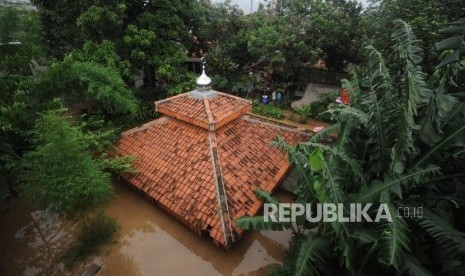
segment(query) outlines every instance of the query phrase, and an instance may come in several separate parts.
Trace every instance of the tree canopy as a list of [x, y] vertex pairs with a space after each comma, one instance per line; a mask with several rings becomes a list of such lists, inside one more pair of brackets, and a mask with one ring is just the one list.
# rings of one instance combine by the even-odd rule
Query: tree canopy
[[[157, 118], [152, 102], [194, 89], [197, 74], [187, 70], [188, 58], [208, 57], [208, 74], [213, 77], [215, 89], [238, 94], [260, 89], [259, 93], [270, 94], [278, 89], [290, 95], [296, 91], [300, 67], [317, 67], [324, 71], [351, 71], [353, 76], [343, 84], [350, 95], [352, 104], [335, 106], [327, 112], [335, 123], [314, 136], [310, 142], [292, 147], [278, 139], [276, 145], [288, 153], [301, 178], [297, 192], [299, 202], [323, 202], [342, 203], [374, 201], [377, 205], [386, 203], [393, 210], [402, 204], [425, 204], [425, 217], [418, 220], [396, 219], [389, 223], [373, 226], [332, 223], [287, 225], [263, 223], [262, 218], [243, 218], [237, 223], [245, 228], [294, 229], [295, 248], [281, 270], [285, 273], [316, 274], [328, 263], [335, 264], [333, 274], [343, 271], [353, 274], [384, 272], [417, 274], [462, 272], [464, 267], [463, 177], [464, 165], [464, 105], [463, 101], [465, 54], [463, 0], [373, 0], [366, 10], [356, 0], [277, 0], [261, 5], [255, 13], [247, 14], [229, 1], [214, 4], [209, 0], [155, 0], [141, 1], [109, 0], [57, 1], [31, 0], [38, 10], [32, 11], [1, 5], [0, 14], [0, 198], [25, 194], [33, 201], [60, 214], [69, 215], [98, 208], [112, 196], [109, 171], [131, 173], [131, 158], [108, 157], [120, 131]], [[427, 252], [431, 267], [414, 254], [426, 244], [435, 252]], [[328, 146], [325, 134], [337, 133], [336, 143]], [[97, 217], [107, 222], [108, 232], [115, 233], [114, 222]], [[275, 201], [271, 196], [258, 192], [264, 200]], [[272, 111], [280, 118], [283, 111]]]
[[109, 183], [109, 174], [102, 171], [102, 164], [94, 159], [89, 151], [88, 139], [78, 126], [71, 125], [70, 118], [62, 115], [62, 111], [50, 111], [43, 114], [34, 129], [33, 136], [34, 150], [26, 154], [23, 161], [24, 171], [23, 179], [25, 192], [29, 198], [46, 208], [50, 208], [57, 213], [75, 214], [86, 209], [91, 210], [108, 200], [111, 194], [111, 187]]
[[[421, 46], [411, 26], [399, 19], [394, 22], [392, 55], [389, 62], [374, 46], [369, 47], [369, 73], [360, 77], [355, 74], [343, 84], [351, 96], [351, 105], [332, 105], [328, 111], [337, 122], [313, 136], [309, 142], [291, 146], [279, 137], [273, 144], [288, 154], [300, 177], [297, 192], [297, 203], [312, 204], [312, 212], [317, 212], [314, 206], [318, 203], [342, 204], [345, 211], [351, 204], [358, 203], [380, 205], [384, 204], [392, 216], [390, 221], [354, 223], [341, 221], [312, 223], [301, 217], [295, 224], [266, 222], [263, 217], [241, 218], [235, 222], [244, 229], [292, 229], [295, 234], [296, 249], [279, 272], [288, 275], [403, 273], [410, 275], [459, 274], [464, 271], [465, 241], [463, 213], [464, 208], [465, 128], [465, 108], [463, 95], [453, 92], [455, 78], [463, 72], [464, 56], [465, 20], [457, 21], [440, 31], [449, 36], [437, 44], [437, 50], [446, 51], [442, 61], [430, 77], [422, 71]], [[426, 211], [420, 216], [400, 214], [399, 208], [420, 207]], [[401, 65], [399, 72], [389, 70], [388, 62]], [[328, 144], [327, 134], [337, 133], [336, 142]], [[448, 43], [451, 37], [457, 38], [461, 43]], [[261, 196], [271, 203], [278, 203], [267, 196]], [[437, 247], [431, 251], [422, 250], [426, 247]], [[360, 83], [365, 83], [366, 90], [361, 87]]]

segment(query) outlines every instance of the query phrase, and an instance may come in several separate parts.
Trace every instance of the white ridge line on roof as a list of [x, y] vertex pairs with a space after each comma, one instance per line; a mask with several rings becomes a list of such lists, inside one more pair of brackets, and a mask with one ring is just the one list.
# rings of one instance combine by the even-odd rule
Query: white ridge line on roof
[[208, 134], [209, 140], [209, 144], [211, 157], [215, 184], [217, 193], [218, 202], [220, 218], [223, 231], [223, 237], [226, 245], [227, 243], [224, 221], [223, 219], [223, 215], [221, 211], [221, 197], [220, 192], [218, 188], [218, 184], [216, 166], [215, 161], [213, 155], [213, 149], [211, 136], [212, 134], [210, 131]]

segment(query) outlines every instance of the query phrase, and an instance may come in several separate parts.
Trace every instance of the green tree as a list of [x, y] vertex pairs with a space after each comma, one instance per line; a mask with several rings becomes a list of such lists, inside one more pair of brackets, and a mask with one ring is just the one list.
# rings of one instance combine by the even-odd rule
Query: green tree
[[17, 195], [16, 188], [16, 177], [19, 173], [18, 166], [23, 152], [29, 148], [28, 137], [28, 132], [33, 126], [36, 111], [46, 104], [39, 102], [35, 90], [36, 85], [31, 74], [30, 63], [32, 59], [43, 61], [44, 53], [40, 39], [41, 26], [37, 16], [29, 11], [6, 6], [0, 10], [0, 126], [0, 183], [0, 199], [9, 195]]
[[340, 70], [347, 66], [348, 63], [358, 63], [361, 61], [360, 50], [361, 43], [360, 38], [361, 24], [360, 26], [362, 6], [357, 1], [347, 0], [334, 0], [330, 1], [310, 0], [294, 0], [292, 1], [277, 1], [276, 6], [276, 15], [284, 17], [288, 22], [294, 26], [298, 26], [293, 33], [310, 49], [314, 51], [321, 49], [321, 55], [317, 57], [324, 59], [328, 68], [334, 70]]
[[128, 88], [116, 69], [100, 65], [96, 63], [75, 61], [68, 57], [64, 62], [55, 63], [41, 76], [40, 83], [40, 90], [46, 98], [63, 97], [64, 101], [70, 106], [76, 103], [87, 103], [91, 108], [94, 104], [94, 113], [114, 115], [134, 115], [137, 111], [137, 102], [132, 91]]
[[38, 7], [39, 17], [44, 29], [43, 39], [45, 44], [48, 46], [48, 50], [52, 56], [59, 58], [63, 58], [65, 54], [71, 49], [77, 46], [81, 42], [80, 37], [76, 34], [80, 34], [80, 31], [76, 23], [77, 18], [88, 8], [92, 5], [91, 1], [74, 1], [70, 0], [58, 1], [32, 0], [32, 4]]
[[92, 5], [80, 14], [76, 21], [76, 25], [80, 31], [80, 38], [83, 41], [91, 41], [95, 43], [100, 43], [104, 40], [117, 40], [123, 35], [121, 30], [125, 21], [126, 15], [125, 14], [127, 7], [124, 3], [119, 3], [111, 1], [100, 5]]
[[[83, 46], [88, 48], [92, 45], [100, 45], [98, 51], [105, 50], [110, 51], [109, 55], [119, 56], [124, 66], [130, 65], [132, 73], [144, 69], [149, 85], [154, 87], [157, 82], [156, 74], [160, 73], [160, 68], [169, 66], [178, 71], [186, 59], [183, 46], [189, 41], [188, 23], [191, 19], [191, 7], [195, 4], [191, 1], [183, 0], [167, 1], [81, 1], [77, 2], [69, 1], [53, 2], [37, 0], [32, 2], [39, 7], [39, 13], [42, 23], [45, 28], [45, 40], [50, 49], [52, 55], [60, 59], [73, 50], [79, 50]], [[108, 47], [111, 43], [119, 46], [115, 50]], [[133, 78], [127, 81], [133, 82]]]
[[[351, 106], [335, 105], [328, 111], [338, 122], [313, 136], [309, 142], [293, 147], [278, 139], [276, 145], [289, 154], [293, 164], [300, 174], [301, 181], [298, 188], [298, 203], [326, 203], [343, 204], [345, 210], [349, 210], [349, 204], [370, 202], [377, 206], [386, 203], [393, 220], [376, 223], [325, 222], [309, 223], [302, 216], [297, 222], [297, 226], [288, 224], [272, 225], [265, 223], [262, 217], [240, 219], [235, 223], [245, 228], [292, 228], [296, 233], [294, 238], [296, 251], [291, 252], [291, 259], [280, 269], [284, 274], [313, 275], [322, 273], [381, 274], [405, 273], [411, 275], [425, 275], [440, 274], [457, 275], [465, 270], [465, 230], [463, 216], [465, 208], [464, 194], [465, 182], [465, 102], [462, 95], [452, 92], [455, 80], [465, 62], [463, 49], [465, 33], [465, 21], [456, 22], [442, 32], [460, 42], [452, 44], [449, 38], [437, 44], [438, 50], [444, 51], [444, 60], [426, 82], [427, 75], [421, 71], [421, 49], [412, 28], [402, 20], [397, 20], [392, 34], [394, 45], [392, 54], [397, 64], [401, 64], [401, 78], [394, 78], [382, 54], [373, 47], [369, 47], [369, 73], [364, 79], [366, 92], [362, 91], [357, 76], [343, 85], [351, 94]], [[397, 216], [398, 207], [422, 206], [424, 211], [423, 217], [405, 217]], [[328, 133], [337, 133], [337, 141], [329, 146], [325, 140]], [[369, 211], [374, 218], [376, 211]]]
[[81, 49], [77, 49], [73, 50], [70, 54], [70, 58], [76, 61], [97, 63], [106, 67], [113, 68], [117, 69], [120, 75], [129, 83], [134, 80], [135, 73], [131, 67], [131, 63], [120, 55], [117, 50], [117, 45], [114, 41], [104, 40], [100, 43], [94, 43], [89, 41], [85, 43]]
[[[191, 25], [193, 40], [194, 42], [189, 50], [191, 54], [200, 55], [208, 51], [208, 56], [209, 70], [213, 73], [231, 74], [237, 67], [249, 62], [246, 49], [247, 43], [240, 38], [240, 31], [247, 27], [246, 21], [247, 19], [242, 10], [236, 5], [232, 5], [231, 1], [227, 1], [213, 4], [208, 1], [200, 1], [197, 6], [197, 10], [195, 22]], [[237, 47], [241, 44], [242, 48]]]
[[62, 111], [50, 111], [43, 114], [35, 127], [33, 136], [35, 149], [25, 155], [22, 163], [24, 170], [24, 175], [22, 176], [24, 192], [31, 200], [60, 214], [73, 215], [99, 207], [110, 198], [112, 192], [109, 180], [110, 175], [102, 170], [104, 169], [101, 163], [93, 159], [89, 147], [88, 139], [79, 127], [71, 124], [70, 117], [63, 116]]
[[447, 22], [451, 22], [460, 19], [464, 13], [464, 8], [463, 1], [459, 0], [449, 0], [445, 1], [439, 0], [414, 0], [410, 1], [394, 0], [374, 0], [373, 3], [364, 14], [364, 33], [366, 41], [366, 45], [372, 45], [382, 52], [388, 51], [391, 45], [390, 32], [385, 31], [393, 28], [393, 21], [396, 19], [401, 19], [409, 23], [417, 37], [420, 41], [420, 45], [424, 51], [423, 56], [424, 60], [423, 65], [426, 72], [430, 73], [434, 70], [434, 66], [440, 61], [440, 57], [434, 47], [434, 43], [439, 39], [439, 31]]
[[4, 73], [26, 75], [30, 74], [29, 65], [30, 59], [42, 60], [45, 56], [41, 39], [40, 34], [42, 30], [41, 25], [37, 16], [29, 11], [15, 8], [16, 7], [6, 7], [0, 11], [0, 71]]
[[[103, 130], [101, 125], [103, 121], [88, 120], [86, 124], [79, 124], [75, 123], [63, 108], [42, 113], [34, 128], [32, 136], [34, 149], [23, 155], [20, 162], [21, 166], [20, 176], [22, 191], [30, 201], [49, 211], [69, 218], [76, 219], [81, 225], [80, 234], [74, 245], [64, 253], [63, 259], [69, 267], [91, 254], [97, 253], [102, 245], [110, 243], [118, 229], [116, 221], [104, 214], [101, 208], [112, 196], [112, 189], [109, 170], [120, 173], [128, 173], [133, 172], [130, 163], [133, 159], [126, 157], [122, 158], [116, 157], [110, 158], [103, 152], [109, 148], [115, 137], [113, 130]], [[96, 127], [100, 130], [90, 131]]]

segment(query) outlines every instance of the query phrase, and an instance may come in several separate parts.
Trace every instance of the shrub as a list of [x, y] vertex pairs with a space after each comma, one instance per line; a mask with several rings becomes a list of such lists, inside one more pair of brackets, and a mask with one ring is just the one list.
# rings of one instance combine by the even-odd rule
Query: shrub
[[96, 216], [85, 221], [81, 225], [79, 236], [75, 244], [65, 252], [62, 259], [67, 267], [71, 268], [75, 263], [84, 259], [90, 255], [98, 253], [103, 245], [111, 243], [118, 229], [118, 225], [115, 219], [106, 215], [102, 212], [99, 212]]
[[37, 121], [33, 134], [35, 149], [25, 154], [22, 163], [23, 172], [21, 178], [25, 195], [33, 202], [44, 208], [49, 208], [56, 213], [73, 216], [95, 208], [108, 201], [112, 195], [112, 188], [109, 182], [110, 175], [104, 171], [105, 168], [99, 160], [94, 159], [92, 154], [89, 150], [91, 146], [97, 149], [93, 142], [98, 141], [97, 133], [91, 136], [83, 132], [80, 126], [73, 124], [71, 118], [65, 114], [63, 110], [52, 110], [41, 115], [41, 119]]
[[283, 111], [279, 108], [272, 104], [264, 105], [259, 101], [254, 99], [252, 108], [252, 112], [256, 114], [274, 118], [277, 119], [283, 119], [284, 117]]
[[312, 118], [320, 120], [326, 122], [333, 122], [330, 114], [326, 112], [330, 104], [335, 102], [336, 99], [340, 93], [337, 91], [326, 95], [318, 100], [307, 105], [302, 106], [295, 110], [297, 113], [307, 119]]

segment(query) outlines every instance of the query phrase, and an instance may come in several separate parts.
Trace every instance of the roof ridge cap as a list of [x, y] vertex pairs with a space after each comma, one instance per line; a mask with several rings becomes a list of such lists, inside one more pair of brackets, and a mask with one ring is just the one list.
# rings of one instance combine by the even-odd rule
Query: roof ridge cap
[[217, 134], [211, 130], [208, 134], [208, 139], [210, 150], [212, 165], [213, 167], [214, 183], [217, 194], [220, 221], [223, 232], [223, 237], [225, 244], [226, 249], [230, 246], [230, 242], [234, 242], [235, 238], [229, 209], [229, 201], [227, 197], [224, 180], [220, 158], [218, 148]]
[[[209, 101], [206, 96], [205, 98], [204, 96], [203, 100], [204, 106], [204, 110], [205, 110], [209, 123], [211, 132], [212, 131], [214, 131], [214, 126], [216, 123], [213, 117], [213, 115], [210, 106]], [[212, 127], [213, 125], [213, 129], [211, 129]]]

